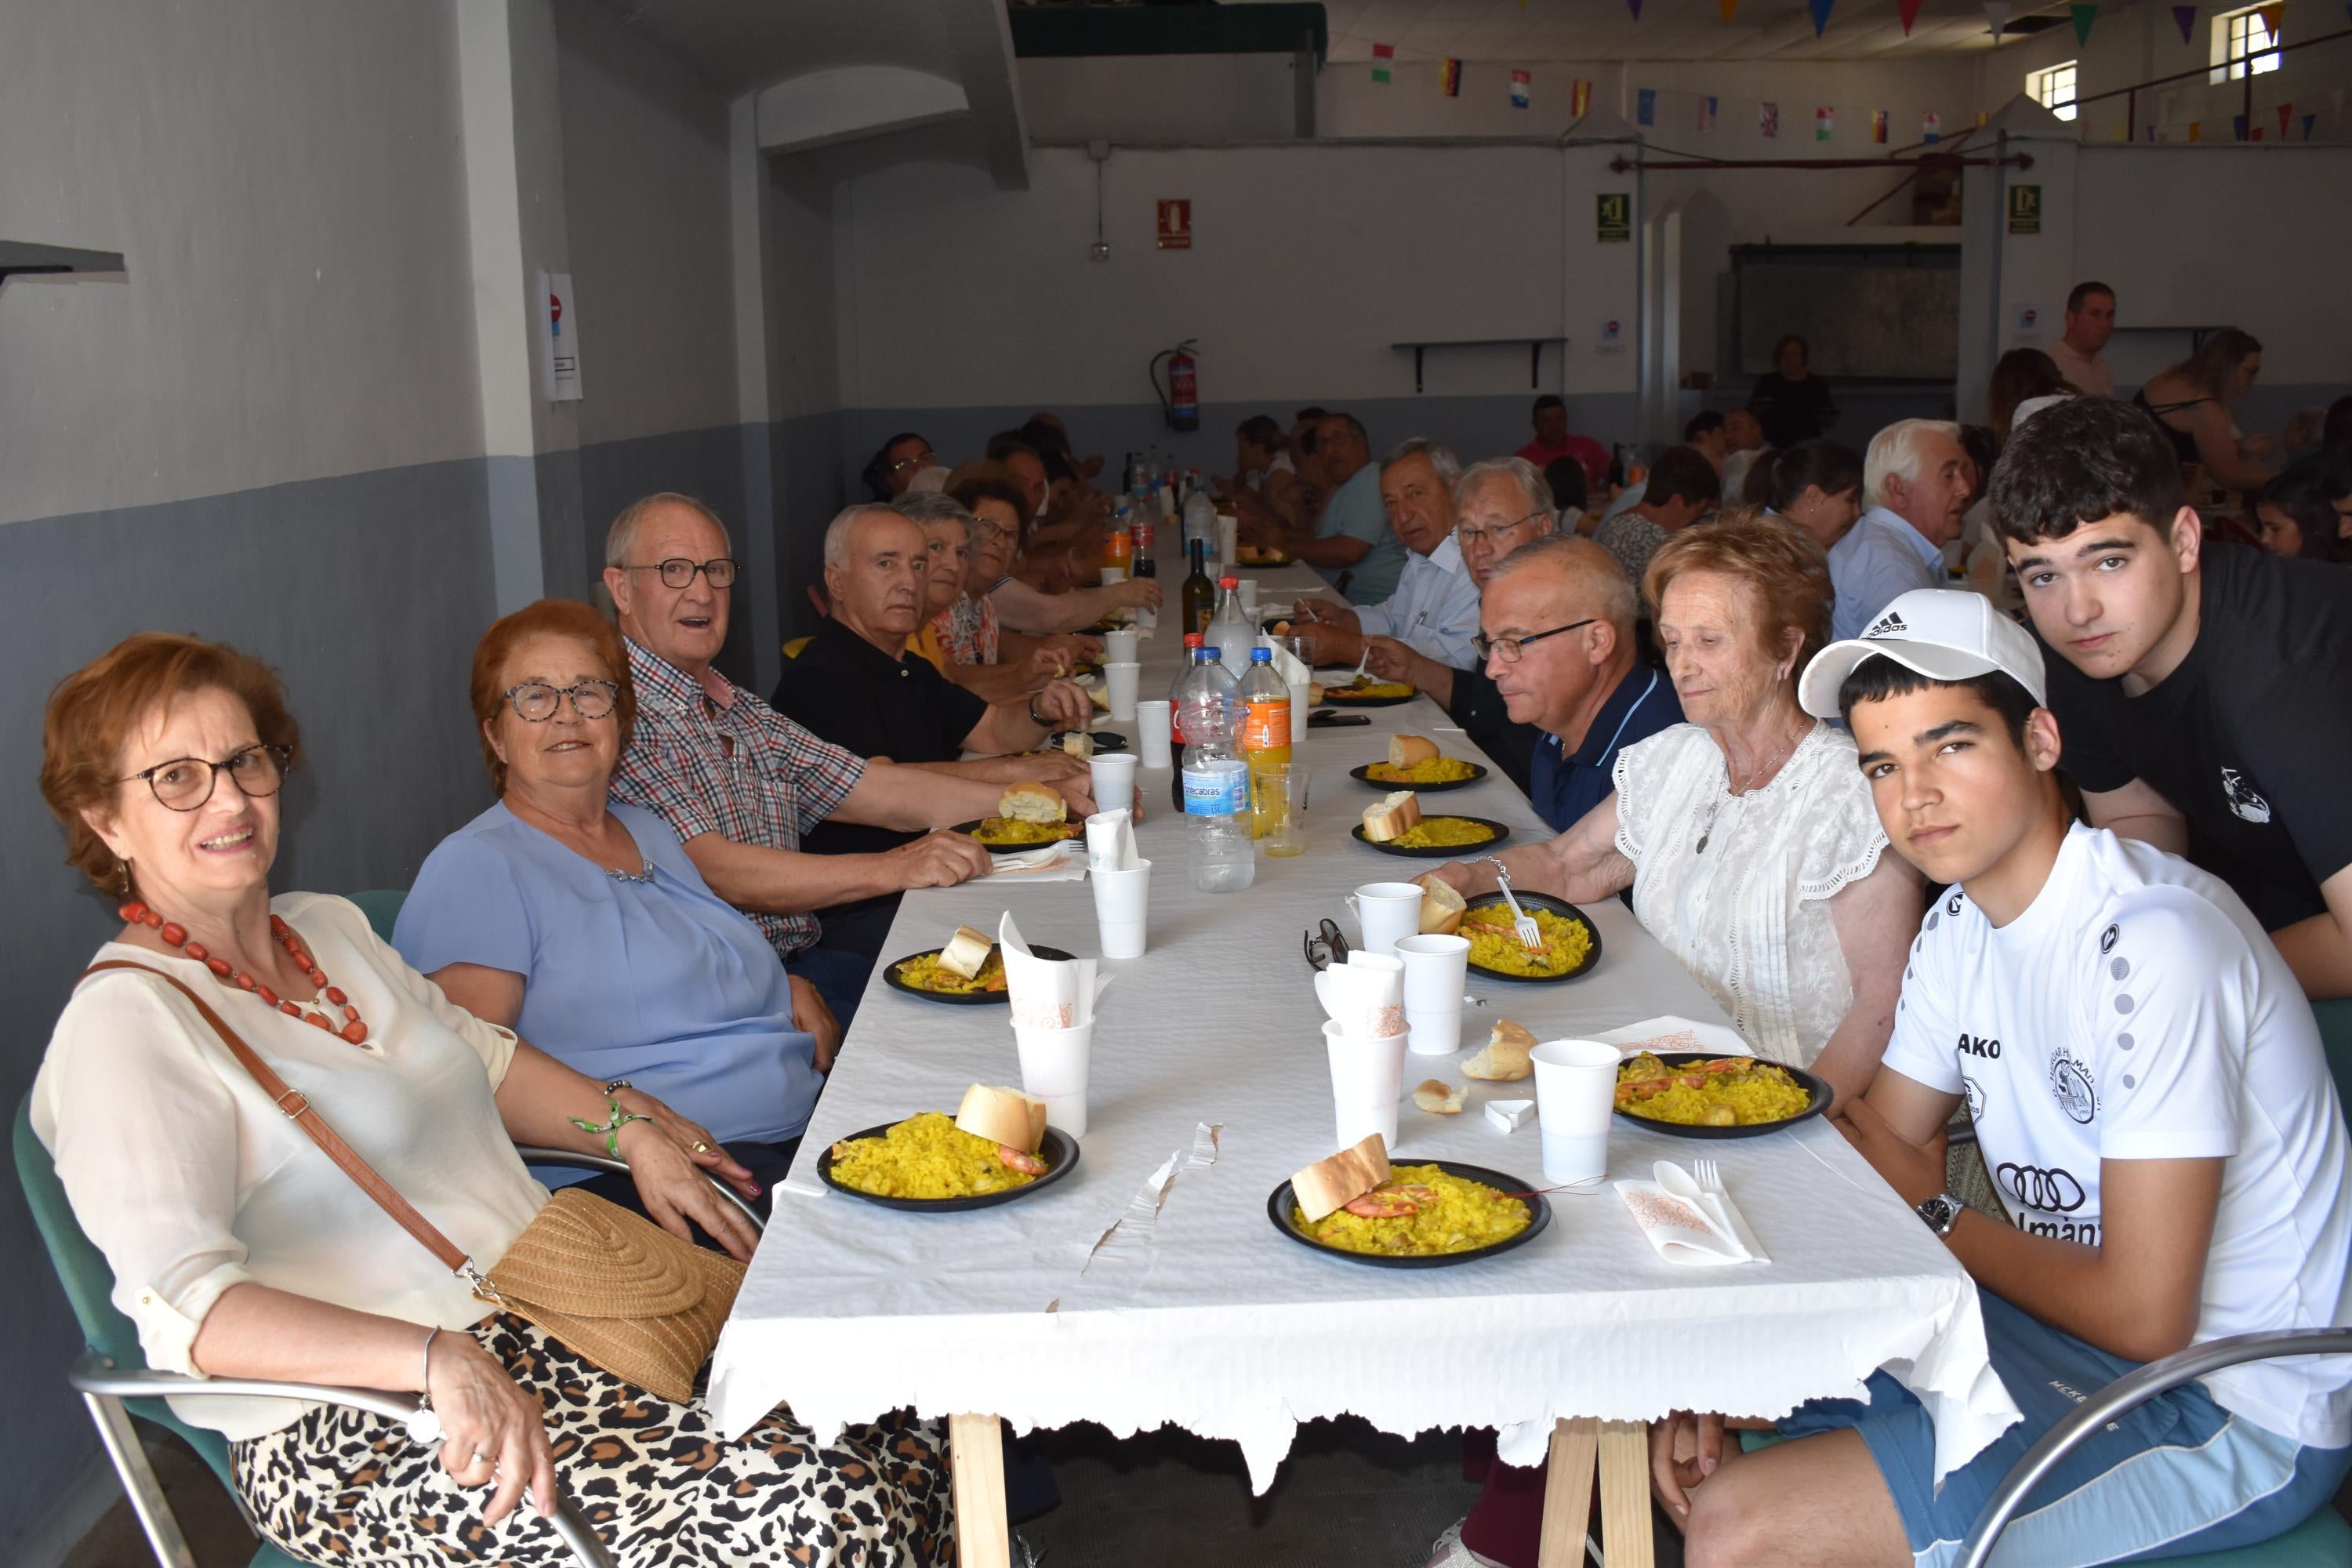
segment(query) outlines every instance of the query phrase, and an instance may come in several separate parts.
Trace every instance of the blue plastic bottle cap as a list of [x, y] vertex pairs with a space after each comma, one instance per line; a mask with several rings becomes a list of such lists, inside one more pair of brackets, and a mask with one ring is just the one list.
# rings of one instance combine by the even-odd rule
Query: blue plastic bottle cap
[[1271, 663], [1272, 649], [1260, 647], [1253, 649], [1250, 658], [1251, 663]]
[[1207, 659], [1213, 660], [1221, 658], [1221, 649], [1217, 647], [1204, 645], [1201, 650]]

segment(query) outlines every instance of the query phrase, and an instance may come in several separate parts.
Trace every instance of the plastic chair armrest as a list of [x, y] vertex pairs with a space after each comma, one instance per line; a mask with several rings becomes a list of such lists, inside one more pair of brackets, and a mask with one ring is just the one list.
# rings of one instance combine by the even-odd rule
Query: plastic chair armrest
[[[352, 1407], [408, 1426], [418, 1411], [415, 1394], [325, 1384], [248, 1378], [194, 1378], [163, 1371], [124, 1368], [97, 1352], [85, 1351], [69, 1371], [68, 1381], [79, 1393], [107, 1398], [161, 1398], [176, 1394], [292, 1399]], [[585, 1568], [617, 1568], [615, 1561], [568, 1498], [557, 1497], [553, 1525]]]

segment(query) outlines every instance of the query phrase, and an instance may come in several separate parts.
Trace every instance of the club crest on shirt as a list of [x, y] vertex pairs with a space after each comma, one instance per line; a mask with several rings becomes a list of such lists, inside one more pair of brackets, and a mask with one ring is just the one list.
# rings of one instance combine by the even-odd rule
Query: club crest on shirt
[[2240, 770], [2223, 766], [2221, 772], [2223, 791], [2231, 810], [2243, 820], [2258, 824], [2269, 824], [2272, 820], [2272, 809], [2267, 800], [2253, 788], [2252, 784]]
[[1985, 1097], [1982, 1089], [1976, 1079], [1963, 1074], [1963, 1091], [1971, 1123], [1981, 1125], [1984, 1115]]
[[2053, 1097], [2063, 1112], [2077, 1124], [2087, 1124], [2095, 1119], [2097, 1110], [2097, 1099], [2095, 1086], [2087, 1070], [2067, 1048], [2061, 1045], [2050, 1067], [2050, 1085]]

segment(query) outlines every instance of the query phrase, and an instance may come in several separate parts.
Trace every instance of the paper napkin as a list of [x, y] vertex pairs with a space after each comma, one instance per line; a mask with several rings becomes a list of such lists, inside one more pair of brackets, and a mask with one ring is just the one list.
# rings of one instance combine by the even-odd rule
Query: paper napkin
[[1093, 1023], [1097, 1000], [1110, 983], [1109, 974], [1097, 974], [1097, 959], [1050, 960], [1035, 955], [1023, 938], [1009, 910], [1001, 916], [999, 940], [1006, 974], [1008, 1000], [1013, 1026], [1063, 1030]]
[[1623, 1199], [1635, 1222], [1663, 1260], [1680, 1265], [1713, 1267], [1749, 1262], [1769, 1262], [1734, 1204], [1721, 1194], [1699, 1194], [1692, 1178], [1673, 1162], [1660, 1161], [1655, 1167], [1657, 1181], [1621, 1180], [1612, 1184]]

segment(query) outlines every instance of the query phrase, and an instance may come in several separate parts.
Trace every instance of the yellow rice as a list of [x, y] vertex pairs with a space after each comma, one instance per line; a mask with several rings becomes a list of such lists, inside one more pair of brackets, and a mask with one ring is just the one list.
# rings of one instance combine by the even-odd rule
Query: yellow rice
[[1700, 1075], [1663, 1064], [1659, 1058], [1644, 1053], [1628, 1060], [1620, 1069], [1620, 1084], [1654, 1079], [1662, 1074], [1703, 1077], [1698, 1088], [1682, 1081], [1646, 1098], [1629, 1100], [1622, 1107], [1630, 1113], [1648, 1119], [1689, 1125], [1753, 1125], [1788, 1120], [1806, 1110], [1811, 1093], [1778, 1066], [1760, 1061], [1727, 1071]]
[[1591, 950], [1591, 934], [1582, 923], [1541, 908], [1525, 906], [1541, 931], [1544, 944], [1540, 952], [1530, 952], [1519, 941], [1512, 928], [1509, 908], [1501, 902], [1477, 904], [1467, 910], [1459, 932], [1471, 942], [1469, 962], [1476, 966], [1501, 973], [1536, 976], [1562, 974], [1583, 963]]
[[1409, 830], [1383, 842], [1397, 847], [1411, 848], [1467, 847], [1492, 841], [1494, 829], [1465, 818], [1454, 816], [1433, 816], [1424, 818]]
[[1370, 763], [1366, 770], [1366, 777], [1373, 781], [1423, 785], [1464, 781], [1472, 777], [1475, 770], [1470, 763], [1462, 759], [1440, 756], [1400, 767], [1384, 763]]
[[916, 989], [952, 994], [1001, 994], [1007, 988], [1000, 952], [992, 948], [975, 977], [969, 979], [940, 964], [938, 952], [925, 953], [898, 963], [895, 972], [900, 983]]
[[986, 1194], [1024, 1185], [1038, 1178], [1005, 1167], [997, 1155], [998, 1144], [957, 1128], [951, 1116], [927, 1110], [893, 1126], [882, 1136], [841, 1141], [833, 1145], [832, 1176], [843, 1185], [879, 1196], [923, 1199], [946, 1199]]
[[1327, 700], [1341, 700], [1411, 697], [1418, 689], [1408, 683], [1365, 679], [1330, 688], [1326, 692]]
[[1392, 1184], [1419, 1184], [1435, 1190], [1435, 1201], [1422, 1201], [1412, 1215], [1374, 1219], [1350, 1214], [1343, 1207], [1311, 1224], [1294, 1203], [1291, 1221], [1300, 1232], [1326, 1245], [1363, 1253], [1399, 1255], [1433, 1255], [1474, 1250], [1505, 1240], [1526, 1228], [1531, 1218], [1528, 1205], [1483, 1184], [1447, 1174], [1434, 1165], [1394, 1166]]
[[1033, 845], [1055, 842], [1079, 836], [1083, 831], [1082, 826], [1066, 822], [1034, 823], [992, 816], [980, 820], [971, 836], [984, 846]]

